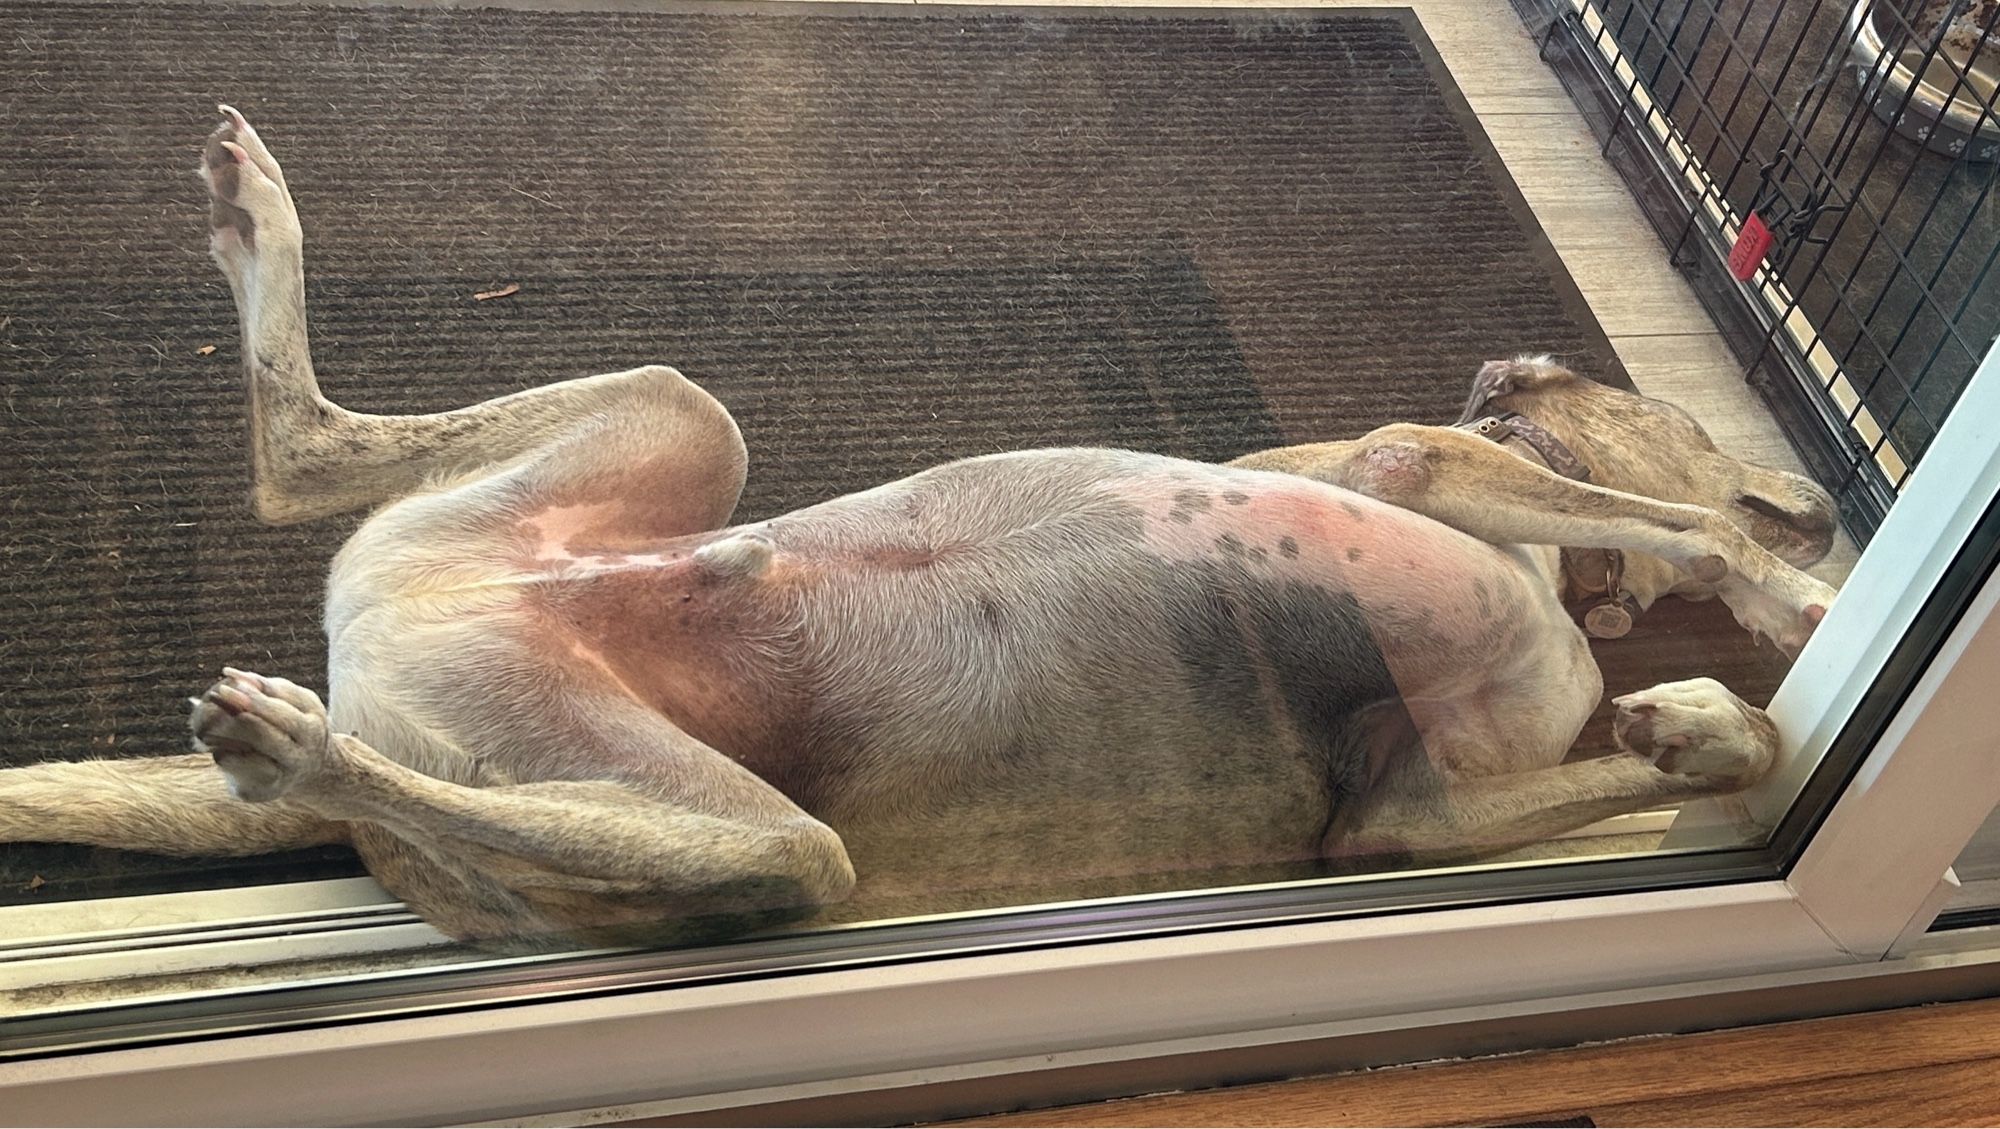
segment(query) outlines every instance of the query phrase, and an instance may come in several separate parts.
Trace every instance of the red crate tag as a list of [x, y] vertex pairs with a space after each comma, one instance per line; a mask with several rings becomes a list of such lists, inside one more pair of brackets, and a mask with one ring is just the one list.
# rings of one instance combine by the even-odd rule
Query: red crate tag
[[1773, 235], [1758, 215], [1752, 211], [1746, 218], [1728, 256], [1728, 266], [1733, 276], [1739, 280], [1746, 281], [1752, 278], [1763, 261], [1773, 242]]

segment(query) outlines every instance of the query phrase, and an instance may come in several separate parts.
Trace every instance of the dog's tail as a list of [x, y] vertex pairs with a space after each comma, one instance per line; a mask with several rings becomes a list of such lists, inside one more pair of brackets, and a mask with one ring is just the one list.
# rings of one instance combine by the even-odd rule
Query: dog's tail
[[193, 857], [239, 856], [350, 842], [347, 824], [318, 816], [295, 801], [248, 803], [229, 794], [226, 779], [208, 755], [196, 754], [45, 763], [0, 771], [0, 842], [72, 843]]

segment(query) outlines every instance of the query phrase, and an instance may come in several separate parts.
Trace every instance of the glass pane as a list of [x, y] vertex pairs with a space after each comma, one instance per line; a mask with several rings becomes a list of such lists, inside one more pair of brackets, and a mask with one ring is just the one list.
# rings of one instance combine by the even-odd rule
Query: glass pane
[[1965, 848], [1952, 867], [1961, 884], [1961, 890], [1948, 905], [1940, 925], [1946, 927], [1990, 922], [1993, 914], [2000, 911], [2000, 814], [1989, 819]]
[[[671, 978], [1175, 928], [1777, 875], [1864, 746], [1842, 746], [1818, 772], [1763, 712], [1978, 361], [1954, 320], [1985, 280], [1993, 211], [1917, 267], [1973, 271], [1968, 289], [1879, 288], [1833, 258], [1814, 275], [1811, 222], [1780, 228], [1726, 340], [1680, 279], [1696, 258], [1713, 271], [1761, 201], [1719, 184], [1664, 125], [1633, 140], [1681, 155], [1669, 200], [1697, 192], [1672, 253], [1647, 238], [1614, 171], [1565, 113], [1513, 114], [1502, 73], [1540, 73], [1536, 45], [1497, 3], [1483, 80], [1467, 47], [1444, 57], [1409, 13], [699, 7], [630, 11], [246, 5], [215, 21], [179, 5], [14, 5], [13, 121], [75, 120], [77, 89], [115, 90], [72, 129], [19, 131], [5, 183], [7, 396], [8, 568], [1, 571], [0, 983], [14, 1047], [51, 1046], [126, 1022], [221, 1023], [249, 987], [356, 1007], [399, 993], [534, 985], [553, 968]], [[1573, 78], [1644, 55], [1662, 112], [1709, 120], [1671, 64], [1712, 41], [1626, 43], [1597, 24], [1568, 46]], [[1944, 160], [1874, 122], [1847, 81], [1829, 83], [1864, 135], [1827, 151]], [[1922, 395], [1881, 375], [1916, 350], [1944, 375]], [[1658, 3], [1626, 29], [1688, 22]], [[1732, 349], [1760, 359], [1756, 398]], [[190, 89], [240, 100], [212, 116]]]

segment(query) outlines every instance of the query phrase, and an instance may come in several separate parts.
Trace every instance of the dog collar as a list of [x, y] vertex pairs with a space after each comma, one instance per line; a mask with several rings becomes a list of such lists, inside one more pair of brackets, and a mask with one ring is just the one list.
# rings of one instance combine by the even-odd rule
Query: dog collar
[[1591, 479], [1589, 468], [1555, 435], [1526, 417], [1514, 412], [1501, 412], [1455, 426], [1501, 444], [1510, 437], [1520, 439], [1536, 452], [1552, 471], [1572, 480], [1587, 482]]

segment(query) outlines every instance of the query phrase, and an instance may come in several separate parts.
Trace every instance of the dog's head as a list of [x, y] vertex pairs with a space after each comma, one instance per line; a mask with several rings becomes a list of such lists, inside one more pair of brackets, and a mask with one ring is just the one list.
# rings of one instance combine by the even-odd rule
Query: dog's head
[[1589, 467], [1593, 484], [1664, 501], [1703, 505], [1727, 516], [1757, 542], [1788, 563], [1803, 568], [1822, 560], [1833, 544], [1836, 512], [1832, 495], [1805, 477], [1722, 454], [1699, 423], [1673, 404], [1609, 387], [1579, 376], [1547, 357], [1525, 357], [1486, 363], [1474, 379], [1465, 421], [1498, 409], [1520, 413], [1555, 434]]

